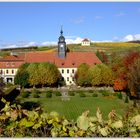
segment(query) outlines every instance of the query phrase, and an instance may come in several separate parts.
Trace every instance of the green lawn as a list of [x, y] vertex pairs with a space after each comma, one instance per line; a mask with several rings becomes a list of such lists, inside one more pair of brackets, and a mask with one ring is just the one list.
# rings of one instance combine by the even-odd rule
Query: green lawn
[[46, 98], [46, 93], [39, 93], [40, 97], [38, 98], [33, 98], [31, 94], [28, 98], [22, 98], [20, 95], [18, 98], [22, 103], [25, 102], [39, 102], [42, 108], [47, 112], [53, 111], [57, 111], [60, 115], [64, 115], [67, 119], [74, 119], [74, 120], [85, 111], [88, 110], [90, 111], [90, 115], [95, 115], [97, 107], [101, 107], [100, 108], [103, 113], [103, 117], [106, 118], [107, 118], [109, 112], [113, 109], [115, 109], [116, 110], [118, 114], [123, 114], [124, 110], [128, 104], [124, 103], [124, 100], [121, 100], [119, 99], [115, 96], [111, 96], [105, 97], [101, 96], [95, 97], [93, 97], [89, 94], [93, 94], [88, 92], [87, 97], [79, 97], [79, 96], [78, 92], [75, 96], [72, 97], [71, 96], [69, 101], [62, 101], [60, 96], [58, 97], [57, 98], [54, 94], [52, 97], [53, 98]]

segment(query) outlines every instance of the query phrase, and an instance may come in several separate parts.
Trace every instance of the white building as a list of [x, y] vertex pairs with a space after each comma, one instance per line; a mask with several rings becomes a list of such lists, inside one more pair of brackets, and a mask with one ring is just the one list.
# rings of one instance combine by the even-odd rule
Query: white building
[[82, 39], [81, 46], [90, 46], [90, 40], [86, 39], [84, 39], [83, 41]]
[[20, 55], [14, 55], [8, 56], [4, 58], [0, 59], [0, 73], [3, 78], [4, 78], [5, 82], [10, 82], [14, 83], [14, 76], [15, 76], [18, 69], [22, 64], [27, 63], [32, 63], [49, 62], [55, 64], [58, 68], [67, 86], [68, 85], [74, 85], [75, 83], [75, 81], [74, 76], [76, 72], [79, 65], [83, 63], [88, 63], [86, 64], [93, 65], [100, 64], [101, 62], [98, 58], [95, 53], [91, 52], [67, 52], [66, 44], [65, 39], [63, 35], [63, 31], [61, 29], [61, 34], [59, 38], [58, 45], [58, 52], [28, 52], [24, 54]]

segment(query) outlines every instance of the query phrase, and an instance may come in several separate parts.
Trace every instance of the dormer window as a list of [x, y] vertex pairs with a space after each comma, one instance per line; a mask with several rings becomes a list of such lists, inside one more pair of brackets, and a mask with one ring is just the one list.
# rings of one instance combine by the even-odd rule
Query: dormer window
[[73, 61], [72, 65], [74, 66], [75, 64]]
[[61, 65], [64, 65], [64, 62], [62, 62]]
[[11, 66], [14, 67], [15, 65], [14, 61], [13, 63], [12, 61]]

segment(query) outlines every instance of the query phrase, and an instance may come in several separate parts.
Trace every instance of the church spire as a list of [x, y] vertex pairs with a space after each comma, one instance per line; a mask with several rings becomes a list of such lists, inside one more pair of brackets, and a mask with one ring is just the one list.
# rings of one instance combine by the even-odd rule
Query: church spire
[[61, 32], [60, 30], [61, 36], [63, 36], [62, 24], [61, 26]]

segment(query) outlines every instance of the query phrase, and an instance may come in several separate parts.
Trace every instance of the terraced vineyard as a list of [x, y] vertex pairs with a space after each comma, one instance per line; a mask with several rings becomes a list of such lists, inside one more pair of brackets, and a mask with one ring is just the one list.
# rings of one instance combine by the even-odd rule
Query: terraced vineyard
[[79, 44], [75, 44], [67, 45], [70, 51], [78, 51], [85, 52], [83, 51], [92, 52], [103, 51], [109, 53], [115, 52], [118, 53], [122, 53], [122, 54], [127, 52], [130, 51], [135, 50], [140, 51], [140, 44], [138, 43], [133, 43], [117, 42], [112, 42], [108, 43], [91, 43], [91, 46], [82, 46]]

